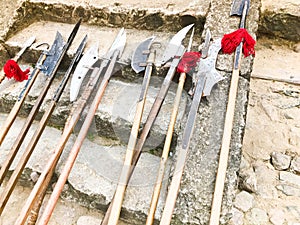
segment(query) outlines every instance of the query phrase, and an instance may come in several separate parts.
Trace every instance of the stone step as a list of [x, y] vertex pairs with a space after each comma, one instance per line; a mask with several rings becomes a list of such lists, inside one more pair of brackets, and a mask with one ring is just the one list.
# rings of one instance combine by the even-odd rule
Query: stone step
[[[115, 141], [98, 138], [96, 138], [92, 141], [86, 139], [81, 149], [63, 192], [62, 196], [67, 199], [71, 199], [87, 207], [99, 209], [105, 211], [107, 205], [110, 201], [115, 191], [125, 155], [126, 147]], [[136, 218], [145, 219], [150, 202], [152, 190], [156, 180], [156, 173], [160, 162], [160, 158], [148, 153], [143, 153], [138, 163], [135, 171], [126, 192], [126, 195], [123, 206], [123, 219]], [[57, 141], [60, 139], [61, 131], [55, 128], [47, 127], [46, 128], [37, 145], [20, 179], [22, 184], [27, 186], [32, 183], [31, 174], [36, 173], [41, 173], [57, 146]], [[14, 134], [18, 133], [20, 128], [26, 121], [18, 117], [0, 148], [0, 164], [2, 165], [8, 154], [16, 138]], [[10, 169], [13, 172], [21, 156], [29, 142], [37, 126], [37, 122], [35, 122], [30, 129]], [[59, 175], [63, 167], [70, 150], [76, 139], [76, 135], [72, 135], [67, 144], [56, 169], [56, 174]], [[162, 204], [166, 191], [167, 178], [165, 179], [156, 217], [159, 218], [162, 208]], [[7, 115], [5, 114], [0, 114], [0, 126], [2, 125]], [[165, 177], [168, 178], [170, 166], [168, 166]]]

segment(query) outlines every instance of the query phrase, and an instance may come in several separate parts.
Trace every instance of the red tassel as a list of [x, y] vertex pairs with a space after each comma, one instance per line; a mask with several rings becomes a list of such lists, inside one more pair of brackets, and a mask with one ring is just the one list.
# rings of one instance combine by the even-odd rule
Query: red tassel
[[191, 71], [195, 66], [196, 68], [197, 62], [199, 62], [201, 55], [199, 52], [185, 52], [183, 56], [177, 67], [177, 72], [182, 73], [187, 73]]
[[221, 41], [223, 54], [224, 53], [226, 54], [230, 54], [233, 53], [239, 44], [243, 41], [243, 53], [245, 57], [251, 55], [255, 56], [255, 51], [254, 47], [256, 43], [256, 42], [247, 31], [246, 29], [241, 28], [229, 34], [225, 34]]
[[21, 82], [28, 79], [29, 74], [30, 70], [29, 68], [24, 71], [22, 71], [18, 64], [13, 60], [12, 61], [11, 59], [7, 61], [3, 68], [5, 73], [8, 78], [12, 78], [12, 77], [17, 81]]

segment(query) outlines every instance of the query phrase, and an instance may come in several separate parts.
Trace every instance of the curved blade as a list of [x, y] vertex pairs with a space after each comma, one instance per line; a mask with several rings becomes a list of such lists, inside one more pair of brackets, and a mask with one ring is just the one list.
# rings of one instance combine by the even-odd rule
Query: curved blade
[[132, 57], [131, 66], [136, 73], [138, 73], [144, 70], [145, 70], [145, 66], [141, 66], [140, 67], [141, 63], [146, 63], [148, 56], [148, 54], [145, 54], [145, 51], [149, 49], [152, 43], [155, 38], [153, 35], [152, 37], [148, 38], [139, 44], [137, 48], [135, 50]]
[[172, 37], [174, 38], [172, 38], [167, 46], [161, 61], [162, 61], [162, 64], [166, 63], [169, 60], [176, 55], [178, 49], [189, 30], [195, 25], [193, 24], [191, 24], [183, 28]]
[[85, 77], [89, 70], [99, 58], [98, 54], [99, 46], [100, 45], [96, 44], [89, 48], [89, 49], [82, 57], [79, 62], [75, 70], [71, 81], [70, 90], [70, 100], [71, 102], [75, 101], [77, 97], [82, 83]]

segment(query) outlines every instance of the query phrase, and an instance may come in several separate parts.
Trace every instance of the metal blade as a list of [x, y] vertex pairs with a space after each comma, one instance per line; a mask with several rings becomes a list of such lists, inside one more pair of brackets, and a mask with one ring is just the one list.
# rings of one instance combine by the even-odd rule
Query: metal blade
[[170, 60], [171, 58], [175, 56], [178, 50], [178, 49], [189, 30], [194, 26], [194, 24], [190, 24], [182, 29], [174, 35], [167, 46], [161, 61], [161, 64], [163, 64]]
[[205, 42], [203, 48], [201, 52], [201, 58], [206, 58], [208, 55], [209, 48], [210, 44], [211, 37], [211, 33], [209, 29], [207, 29], [206, 33]]
[[247, 2], [246, 16], [247, 15], [250, 7], [250, 0], [234, 0], [234, 3], [233, 1], [232, 6], [230, 14], [231, 16], [233, 15], [242, 16], [244, 7]]
[[118, 34], [106, 55], [105, 58], [110, 59], [113, 55], [114, 51], [118, 49], [120, 51], [120, 55], [119, 56], [121, 55], [125, 46], [126, 38], [126, 34], [124, 28], [122, 28], [119, 32]]
[[154, 36], [149, 38], [148, 38], [141, 43], [139, 45], [135, 50], [132, 57], [131, 66], [136, 73], [138, 73], [144, 70], [145, 70], [145, 66], [141, 66], [140, 64], [142, 63], [146, 63], [148, 56], [149, 55], [144, 53], [146, 52], [144, 51], [149, 50], [149, 49], [152, 43], [155, 38]]
[[70, 100], [71, 102], [75, 101], [77, 97], [82, 83], [86, 75], [91, 67], [96, 63], [99, 58], [98, 54], [99, 48], [99, 44], [96, 44], [89, 48], [89, 49], [82, 57], [79, 62], [76, 68], [72, 77], [70, 88]]
[[14, 58], [15, 61], [19, 61], [18, 60], [21, 56], [26, 50], [28, 48], [35, 42], [36, 38], [37, 37], [33, 36], [27, 40], [24, 44], [22, 49], [18, 52]]
[[47, 57], [44, 62], [43, 65], [40, 66], [40, 71], [44, 73], [46, 76], [50, 76], [52, 73], [55, 67], [56, 63], [59, 59], [63, 51], [64, 43], [62, 35], [58, 32], [57, 31], [55, 39], [52, 45], [50, 50], [47, 52], [46, 53]]

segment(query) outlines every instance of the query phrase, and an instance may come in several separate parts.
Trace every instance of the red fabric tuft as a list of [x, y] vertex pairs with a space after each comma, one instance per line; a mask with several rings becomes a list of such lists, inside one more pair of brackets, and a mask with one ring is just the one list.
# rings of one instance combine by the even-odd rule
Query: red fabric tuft
[[195, 66], [196, 68], [197, 62], [199, 62], [201, 55], [199, 52], [185, 52], [183, 56], [177, 67], [177, 72], [182, 73], [187, 73], [191, 71]]
[[255, 56], [255, 51], [254, 47], [256, 43], [256, 42], [247, 31], [246, 29], [241, 28], [229, 34], [225, 34], [221, 41], [223, 54], [224, 53], [226, 54], [230, 54], [233, 53], [240, 43], [243, 41], [243, 53], [245, 57], [251, 55]]
[[21, 82], [28, 79], [29, 74], [30, 70], [29, 68], [24, 71], [22, 71], [18, 64], [13, 60], [11, 60], [11, 59], [7, 61], [3, 68], [5, 73], [8, 78], [13, 78], [17, 81]]

